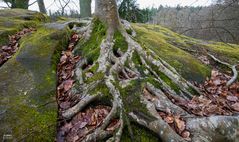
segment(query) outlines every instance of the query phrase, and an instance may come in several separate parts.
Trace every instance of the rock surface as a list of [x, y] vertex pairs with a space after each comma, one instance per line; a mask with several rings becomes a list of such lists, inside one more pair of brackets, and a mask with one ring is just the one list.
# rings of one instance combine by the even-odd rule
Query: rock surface
[[[11, 22], [15, 24], [13, 20], [18, 20], [24, 24], [30, 22], [35, 24], [32, 24], [39, 27], [36, 32], [30, 35], [23, 37], [20, 41], [20, 48], [15, 55], [0, 68], [0, 141], [54, 141], [55, 137], [57, 118], [57, 106], [55, 94], [56, 94], [56, 63], [61, 50], [66, 46], [70, 33], [68, 29], [58, 30], [42, 26], [38, 16], [44, 17], [44, 15], [34, 12], [22, 10], [9, 10], [5, 11], [0, 11], [0, 27], [4, 33], [5, 26], [1, 23]], [[7, 27], [16, 31], [22, 27], [20, 26], [12, 25]], [[4, 21], [6, 19], [1, 16], [9, 16], [10, 20]], [[3, 37], [0, 33], [1, 39]], [[20, 16], [18, 12], [22, 14]]]

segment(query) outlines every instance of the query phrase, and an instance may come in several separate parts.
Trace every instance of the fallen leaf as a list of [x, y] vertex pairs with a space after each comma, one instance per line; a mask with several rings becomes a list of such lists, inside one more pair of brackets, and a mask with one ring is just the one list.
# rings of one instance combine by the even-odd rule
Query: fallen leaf
[[172, 124], [174, 121], [174, 117], [170, 116], [168, 116], [164, 119], [168, 124]]
[[64, 91], [66, 92], [67, 91], [71, 89], [74, 81], [72, 80], [67, 80], [63, 82]]
[[236, 103], [232, 105], [232, 107], [234, 110], [239, 112], [239, 103]]
[[60, 107], [63, 109], [65, 109], [69, 108], [71, 103], [66, 101], [67, 102], [64, 102], [60, 103]]
[[182, 133], [182, 137], [185, 138], [189, 138], [190, 136], [190, 132], [188, 131], [183, 131]]
[[79, 122], [74, 126], [80, 129], [84, 128], [88, 123], [86, 122]]
[[231, 101], [232, 102], [237, 102], [238, 101], [238, 97], [234, 96], [227, 96], [227, 100]]
[[175, 118], [175, 121], [176, 125], [180, 132], [184, 131], [186, 127], [185, 124], [186, 123], [178, 118]]
[[120, 124], [120, 121], [116, 120], [115, 120], [112, 122], [111, 123], [107, 128], [106, 130], [109, 131], [113, 131], [118, 128], [119, 128]]

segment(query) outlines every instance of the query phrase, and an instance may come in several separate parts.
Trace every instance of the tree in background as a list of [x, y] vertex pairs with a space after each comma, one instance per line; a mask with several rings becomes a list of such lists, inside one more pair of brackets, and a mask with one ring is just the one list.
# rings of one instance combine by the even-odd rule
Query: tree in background
[[81, 18], [90, 17], [91, 17], [91, 0], [80, 0], [80, 14]]
[[44, 0], [37, 0], [37, 2], [39, 7], [39, 11], [46, 14], [47, 12], [47, 11], [45, 7]]
[[131, 22], [134, 22], [145, 23], [151, 20], [153, 15], [156, 13], [157, 9], [153, 8], [140, 9], [137, 3], [136, 4], [137, 0], [121, 0], [123, 1], [118, 1], [119, 6], [118, 11], [119, 11], [119, 15], [121, 18]]
[[137, 4], [136, 5], [136, 0], [123, 0], [120, 4], [119, 9], [118, 9], [120, 17], [123, 19], [127, 20], [131, 22], [136, 22], [141, 13], [140, 14], [140, 10]]
[[169, 28], [176, 32], [190, 36], [196, 38], [207, 40], [222, 41], [222, 42], [239, 43], [239, 27], [238, 29], [239, 19], [238, 17], [239, 13], [239, 9], [238, 0], [228, 0], [224, 1], [219, 1], [210, 6], [200, 7], [179, 7], [181, 6], [175, 7], [163, 7], [159, 9], [156, 15], [153, 19], [152, 23], [159, 24]]
[[1, 0], [3, 1], [7, 4], [9, 8], [17, 8], [28, 9], [29, 5], [29, 0]]

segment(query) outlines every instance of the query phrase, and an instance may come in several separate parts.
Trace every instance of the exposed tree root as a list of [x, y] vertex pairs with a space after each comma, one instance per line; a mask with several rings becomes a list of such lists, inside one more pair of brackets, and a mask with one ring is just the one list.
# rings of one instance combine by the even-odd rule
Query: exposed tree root
[[231, 85], [236, 81], [238, 76], [238, 72], [236, 68], [239, 64], [235, 65], [230, 65], [229, 63], [225, 62], [224, 62], [220, 60], [211, 54], [209, 52], [208, 55], [209, 56], [215, 61], [221, 64], [226, 66], [232, 70], [233, 74], [232, 78], [227, 82], [226, 86], [230, 86]]
[[[199, 118], [180, 107], [173, 102], [171, 98], [184, 101], [188, 101], [195, 95], [192, 91], [202, 94], [200, 90], [178, 74], [176, 70], [159, 57], [151, 52], [147, 52], [124, 30], [120, 28], [119, 31], [125, 39], [128, 45], [127, 50], [123, 53], [119, 48], [116, 54], [113, 50], [114, 44], [114, 38], [110, 31], [100, 45], [100, 54], [97, 60], [94, 60], [91, 66], [86, 69], [87, 59], [82, 58], [76, 66], [75, 77], [76, 82], [71, 90], [71, 94], [79, 97], [79, 102], [67, 109], [62, 111], [61, 115], [64, 119], [68, 120], [77, 115], [87, 108], [90, 105], [96, 105], [96, 102], [101, 103], [107, 101], [107, 105], [111, 106], [111, 110], [107, 115], [102, 122], [97, 125], [94, 130], [88, 132], [82, 141], [86, 142], [104, 140], [108, 142], [120, 142], [125, 126], [126, 126], [130, 129], [130, 120], [135, 122], [139, 125], [145, 126], [148, 130], [157, 134], [160, 139], [164, 141], [184, 141], [188, 140], [197, 141], [209, 141], [228, 140], [235, 140], [238, 138], [239, 120], [238, 116], [219, 116], [203, 117]], [[139, 90], [139, 100], [133, 97], [133, 103], [138, 103], [140, 107], [145, 108], [145, 113], [138, 110], [132, 110], [126, 107], [127, 97], [135, 94], [130, 94], [130, 92], [123, 92], [127, 87], [131, 87], [132, 82], [141, 81]], [[175, 131], [159, 114], [159, 112], [169, 113], [173, 116], [178, 116], [182, 119], [174, 119], [175, 123], [184, 123], [179, 127], [179, 131]], [[86, 78], [88, 70], [96, 66], [98, 70], [90, 72], [90, 78], [96, 78], [92, 82], [90, 79]], [[162, 74], [166, 76], [174, 85], [178, 87], [177, 90], [171, 86], [162, 78]], [[89, 31], [84, 36], [87, 41], [90, 34], [93, 24], [83, 31]], [[114, 119], [118, 120], [117, 124], [109, 131], [109, 126]], [[183, 138], [184, 133], [189, 131], [191, 135]], [[136, 55], [139, 59], [134, 59]], [[221, 137], [217, 137], [220, 132]], [[81, 50], [80, 48], [76, 50]]]
[[[214, 60], [214, 61], [227, 67], [231, 69], [233, 74], [233, 75], [229, 81], [228, 81], [226, 85], [227, 87], [230, 86], [237, 80], [238, 76], [237, 66], [239, 66], [239, 64], [238, 64], [232, 65], [226, 62], [222, 61], [213, 55], [207, 52], [208, 51], [204, 52], [206, 51], [204, 51], [202, 54], [201, 51], [199, 51], [191, 49], [180, 47], [179, 48], [185, 51], [194, 53], [199, 54], [200, 52], [203, 56], [203, 53], [205, 54], [206, 53], [207, 55], [208, 56]], [[239, 63], [239, 61], [237, 62]]]

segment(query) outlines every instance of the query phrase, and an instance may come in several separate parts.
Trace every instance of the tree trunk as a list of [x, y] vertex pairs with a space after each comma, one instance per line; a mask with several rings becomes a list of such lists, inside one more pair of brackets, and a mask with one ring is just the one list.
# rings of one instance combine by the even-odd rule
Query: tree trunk
[[45, 7], [44, 0], [37, 0], [37, 1], [39, 8], [40, 12], [46, 14], [47, 12]]
[[28, 9], [29, 4], [29, 0], [13, 0], [12, 3], [12, 7], [10, 8], [15, 8]]
[[[131, 28], [130, 23], [124, 21], [120, 21], [115, 0], [95, 0], [95, 14], [96, 18], [87, 26], [81, 29], [79, 33], [81, 37], [86, 40], [78, 47], [72, 53], [80, 53], [81, 58], [75, 66], [75, 75], [72, 79], [76, 82], [67, 94], [58, 94], [59, 105], [66, 98], [77, 98], [72, 105], [67, 108], [60, 108], [59, 113], [64, 122], [71, 119], [75, 121], [82, 117], [87, 112], [95, 113], [92, 118], [99, 116], [99, 110], [92, 112], [92, 108], [102, 105], [106, 105], [111, 109], [104, 118], [105, 119], [92, 130], [87, 131], [85, 135], [78, 136], [76, 131], [82, 124], [80, 119], [76, 126], [72, 126], [73, 123], [65, 123], [63, 127], [59, 129], [58, 137], [62, 138], [69, 126], [74, 128], [67, 131], [66, 141], [72, 141], [68, 138], [74, 137], [79, 141], [89, 142], [94, 141], [120, 142], [123, 135], [128, 135], [128, 141], [136, 141], [140, 139], [133, 125], [141, 126], [147, 129], [146, 134], [148, 136], [153, 133], [164, 142], [170, 141], [181, 142], [187, 141], [182, 136], [182, 131], [179, 135], [160, 115], [160, 112], [168, 112], [175, 116], [179, 116], [185, 121], [182, 126], [184, 131], [186, 126], [191, 134], [191, 139], [196, 141], [204, 137], [208, 141], [223, 141], [226, 137], [230, 142], [237, 139], [239, 128], [239, 117], [235, 116], [228, 117], [224, 116], [198, 117], [189, 113], [178, 105], [174, 104], [176, 100], [181, 100], [188, 101], [193, 97], [192, 91], [202, 95], [199, 89], [186, 80], [171, 66], [154, 53], [147, 50], [137, 43], [133, 38], [135, 31]], [[171, 82], [177, 86], [177, 92], [174, 87], [169, 85], [162, 76], [162, 74], [168, 78]], [[87, 130], [93, 128], [86, 126]], [[222, 133], [229, 131], [233, 133]], [[125, 31], [132, 31], [129, 34]], [[197, 128], [199, 125], [204, 127]], [[224, 136], [217, 137], [219, 134]], [[60, 85], [59, 88], [65, 88]], [[182, 121], [178, 120], [182, 125]]]
[[80, 14], [81, 18], [90, 17], [91, 17], [91, 0], [80, 0]]
[[95, 16], [100, 19], [103, 23], [106, 23], [109, 28], [114, 31], [115, 30], [119, 28], [120, 24], [119, 13], [118, 15], [117, 5], [115, 0], [96, 0], [95, 3]]

